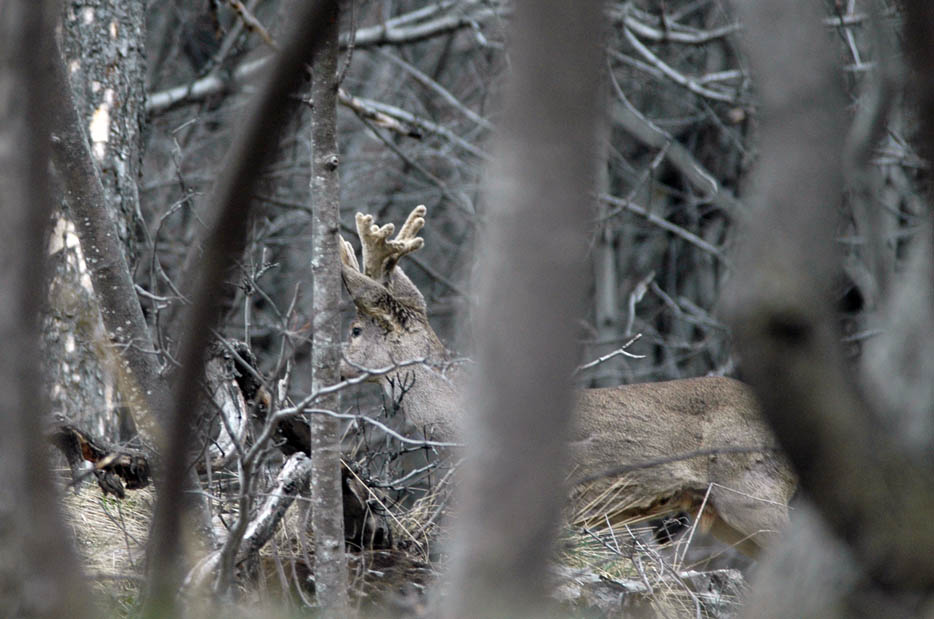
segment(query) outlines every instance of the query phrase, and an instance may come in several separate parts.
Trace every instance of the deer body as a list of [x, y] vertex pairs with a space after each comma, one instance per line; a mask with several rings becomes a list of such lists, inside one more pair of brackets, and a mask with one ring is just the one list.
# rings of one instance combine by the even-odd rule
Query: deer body
[[[746, 385], [730, 378], [704, 377], [579, 391], [571, 444], [571, 480], [590, 478], [615, 467], [663, 461], [617, 475], [577, 484], [572, 492], [573, 520], [582, 524], [596, 524], [607, 518], [613, 524], [682, 511], [701, 518], [701, 527], [752, 556], [787, 522], [787, 505], [797, 484], [786, 460], [772, 448], [775, 441], [760, 414], [754, 395]], [[703, 455], [687, 459], [663, 460], [699, 452]], [[753, 448], [745, 452], [730, 452], [731, 448]]]
[[[708, 377], [578, 391], [570, 446], [571, 520], [579, 524], [621, 523], [682, 511], [701, 516], [701, 526], [752, 556], [787, 522], [787, 504], [796, 487], [795, 478], [760, 415], [757, 402], [748, 386], [730, 378]], [[469, 408], [462, 405], [466, 373], [461, 366], [450, 364], [450, 355], [429, 325], [424, 298], [396, 263], [403, 255], [422, 247], [422, 239], [415, 236], [424, 224], [425, 208], [415, 208], [395, 239], [390, 239], [394, 226], [375, 227], [370, 216], [357, 214], [357, 227], [363, 248], [363, 271], [358, 265], [352, 247], [342, 239], [341, 250], [344, 282], [358, 310], [345, 351], [342, 375], [351, 378], [365, 369], [385, 368], [416, 359], [424, 360], [376, 377], [389, 397], [401, 401], [407, 420], [434, 440], [459, 441], [463, 416]], [[670, 460], [605, 476], [606, 471], [666, 459]], [[704, 452], [684, 460], [671, 458], [696, 452]]]

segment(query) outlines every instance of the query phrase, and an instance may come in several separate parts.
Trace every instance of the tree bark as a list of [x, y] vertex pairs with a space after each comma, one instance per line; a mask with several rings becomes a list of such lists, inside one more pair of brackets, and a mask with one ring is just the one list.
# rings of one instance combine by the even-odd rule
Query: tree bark
[[106, 202], [112, 214], [118, 237], [124, 249], [128, 264], [134, 264], [137, 251], [137, 227], [140, 223], [138, 185], [141, 163], [141, 133], [145, 118], [145, 71], [146, 3], [142, 0], [81, 0], [68, 2], [63, 15], [62, 42], [63, 56], [69, 59], [69, 78], [77, 109], [90, 136], [92, 153], [99, 168]]
[[[621, 237], [612, 222], [607, 222], [596, 232], [592, 254], [594, 313], [594, 332], [596, 343], [587, 349], [586, 353], [590, 359], [596, 359], [617, 349], [620, 345], [616, 341], [622, 327], [621, 322], [624, 315], [620, 306], [620, 283], [617, 245]], [[595, 371], [589, 385], [593, 387], [605, 387], [617, 385], [623, 370], [622, 359], [618, 358], [607, 361]], [[599, 161], [596, 172], [596, 182], [598, 194], [610, 194], [608, 158], [610, 147], [609, 139], [599, 146]], [[597, 205], [598, 216], [602, 218], [611, 208], [608, 204], [601, 202]], [[609, 129], [608, 119], [601, 118], [601, 133], [606, 133]], [[606, 100], [605, 86], [600, 93], [601, 100]]]
[[599, 96], [601, 3], [593, 0], [575, 2], [526, 0], [516, 2], [511, 57], [512, 78], [506, 94], [502, 128], [488, 182], [488, 224], [479, 253], [478, 371], [470, 398], [469, 459], [463, 471], [461, 505], [454, 538], [449, 599], [443, 612], [450, 617], [505, 616], [539, 616], [548, 580], [546, 571], [564, 493], [566, 439], [572, 405], [569, 379], [577, 360], [576, 328], [585, 292], [583, 277], [594, 180], [595, 140]]
[[[116, 232], [115, 242], [131, 264], [135, 261], [139, 215], [140, 136], [145, 109], [144, 72], [145, 2], [138, 0], [81, 0], [67, 3], [63, 13], [62, 46], [69, 70], [68, 75], [81, 123], [91, 133], [94, 163], [102, 182], [105, 203]], [[132, 436], [119, 436], [120, 413], [135, 414], [141, 411], [122, 398], [126, 382], [99, 315], [98, 298], [86, 284], [87, 262], [94, 250], [73, 240], [74, 213], [57, 218], [55, 245], [57, 250], [53, 268], [50, 302], [43, 329], [45, 371], [56, 412], [113, 440], [127, 440]]]
[[64, 528], [48, 466], [41, 424], [47, 410], [40, 377], [38, 314], [45, 294], [46, 228], [51, 210], [48, 175], [50, 95], [51, 84], [44, 64], [54, 57], [53, 33], [54, 3], [37, 0], [8, 0], [0, 8], [0, 200], [0, 326], [5, 351], [0, 357], [0, 385], [4, 394], [0, 408], [0, 606], [0, 615], [40, 617], [87, 616], [89, 609], [77, 561]]
[[[140, 305], [127, 261], [125, 249], [119, 238], [118, 228], [98, 171], [95, 167], [87, 137], [75, 106], [61, 55], [55, 50], [51, 65], [53, 85], [54, 111], [52, 130], [54, 134], [53, 161], [62, 180], [69, 209], [76, 222], [75, 229], [87, 259], [88, 272], [96, 294], [94, 311], [98, 309], [106, 331], [105, 346], [122, 350], [122, 354], [112, 354], [110, 369], [117, 378], [123, 401], [129, 403], [150, 439], [158, 438], [158, 425], [151, 417], [163, 424], [167, 423], [170, 406], [170, 393], [166, 382], [160, 374], [153, 342]], [[99, 320], [96, 314], [87, 320]]]
[[[321, 48], [312, 70], [312, 174], [311, 187], [313, 207], [312, 257], [313, 295], [312, 309], [313, 319], [312, 391], [337, 383], [341, 357], [340, 312], [341, 281], [338, 243], [340, 192], [338, 167], [339, 159], [336, 135], [337, 77], [339, 13], [336, 3], [327, 18], [328, 25], [321, 42]], [[311, 415], [311, 469], [312, 519], [315, 543], [315, 584], [318, 603], [330, 613], [340, 614], [347, 609], [347, 572], [344, 545], [340, 459], [340, 421], [325, 415]], [[339, 396], [335, 393], [316, 402], [316, 407], [339, 410]]]

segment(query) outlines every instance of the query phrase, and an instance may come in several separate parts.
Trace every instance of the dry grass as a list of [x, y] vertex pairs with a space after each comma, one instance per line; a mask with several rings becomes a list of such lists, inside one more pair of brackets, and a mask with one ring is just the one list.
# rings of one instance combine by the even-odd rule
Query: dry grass
[[63, 493], [64, 514], [90, 582], [102, 605], [115, 614], [126, 617], [136, 609], [144, 574], [143, 564], [154, 495], [151, 488], [128, 492], [125, 500], [104, 496], [95, 483], [83, 483], [76, 493], [70, 489]]
[[558, 570], [557, 597], [567, 602], [572, 610], [610, 616], [623, 612], [637, 616], [682, 617], [725, 617], [738, 608], [743, 578], [735, 571], [694, 572], [676, 564], [679, 549], [677, 545], [664, 549], [650, 543], [652, 532], [649, 526], [625, 525], [621, 527], [607, 527], [596, 529], [566, 528], [561, 538], [557, 560]]
[[[565, 602], [568, 612], [611, 617], [616, 603], [620, 612], [646, 612], [650, 615], [718, 617], [735, 608], [742, 579], [729, 582], [718, 599], [702, 574], [687, 570], [676, 562], [680, 548], [661, 549], [652, 542], [651, 528], [630, 523], [600, 526], [601, 514], [615, 513], [626, 505], [625, 479], [606, 487], [590, 504], [569, 509], [568, 523], [589, 522], [591, 527], [569, 525], [563, 530], [556, 559], [556, 595]], [[396, 546], [393, 550], [352, 553], [350, 564], [354, 600], [362, 608], [381, 608], [388, 602], [402, 608], [414, 608], [424, 604], [425, 592], [443, 568], [443, 548], [454, 476], [450, 472], [442, 476], [430, 491], [408, 505], [385, 505]], [[129, 492], [125, 501], [103, 496], [95, 484], [84, 484], [78, 493], [64, 493], [65, 512], [86, 569], [103, 604], [113, 615], [132, 616], [135, 610], [144, 576], [142, 564], [154, 496], [150, 488]], [[240, 572], [241, 608], [265, 609], [270, 602], [281, 609], [283, 604], [295, 611], [313, 602], [312, 570], [314, 541], [309, 531], [307, 502], [300, 497], [288, 512], [274, 538], [263, 548], [257, 561]], [[229, 524], [235, 516], [225, 505], [224, 517]]]

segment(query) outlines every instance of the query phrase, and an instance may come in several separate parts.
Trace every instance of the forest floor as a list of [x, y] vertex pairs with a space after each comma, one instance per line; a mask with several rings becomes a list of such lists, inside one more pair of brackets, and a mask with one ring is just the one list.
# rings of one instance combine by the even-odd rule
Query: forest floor
[[[552, 571], [552, 595], [571, 616], [604, 617], [626, 616], [727, 617], [737, 616], [745, 586], [744, 574], [734, 567], [743, 563], [728, 549], [709, 547], [704, 537], [692, 538], [690, 552], [682, 547], [689, 533], [680, 533], [675, 542], [661, 547], [653, 541], [657, 531], [645, 524], [592, 530], [566, 526], [562, 531]], [[145, 549], [154, 498], [152, 487], [128, 492], [125, 500], [103, 495], [95, 483], [81, 483], [77, 492], [67, 488], [63, 494], [66, 517], [100, 608], [109, 616], [136, 617], [145, 580]], [[352, 598], [363, 616], [425, 616], [447, 559], [443, 551], [446, 527], [439, 526], [439, 497], [429, 495], [392, 519], [393, 547], [348, 553]], [[314, 604], [313, 572], [306, 566], [313, 562], [313, 542], [308, 534], [308, 512], [300, 500], [290, 508], [276, 536], [252, 560], [238, 566], [237, 616], [303, 616]], [[224, 508], [215, 514], [216, 531], [221, 532], [234, 521], [232, 509]], [[194, 538], [186, 544], [192, 559], [199, 553]], [[427, 532], [416, 537], [412, 531]]]

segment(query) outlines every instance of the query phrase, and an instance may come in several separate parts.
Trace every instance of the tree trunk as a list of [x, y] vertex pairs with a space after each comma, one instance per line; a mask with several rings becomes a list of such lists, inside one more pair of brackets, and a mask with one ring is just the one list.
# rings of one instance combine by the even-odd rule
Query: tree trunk
[[570, 376], [577, 360], [576, 329], [585, 291], [583, 274], [594, 184], [595, 140], [599, 95], [601, 2], [516, 1], [511, 58], [512, 76], [506, 96], [503, 122], [489, 181], [489, 224], [479, 253], [478, 374], [468, 401], [471, 411], [468, 444], [471, 450], [463, 471], [461, 505], [455, 531], [448, 617], [539, 616], [548, 581], [547, 568], [564, 492], [566, 439], [571, 409]]
[[[312, 235], [313, 317], [312, 391], [338, 382], [341, 355], [339, 306], [341, 286], [338, 242], [340, 197], [336, 124], [339, 11], [336, 4], [328, 19], [328, 26], [312, 71], [313, 131], [312, 171], [313, 231]], [[336, 615], [347, 608], [347, 572], [345, 559], [340, 468], [340, 421], [328, 416], [316, 415], [311, 418], [312, 463], [311, 476], [312, 514], [315, 542], [315, 581], [318, 604]], [[317, 407], [338, 411], [340, 397], [332, 395], [315, 402]]]
[[148, 561], [150, 573], [150, 597], [146, 612], [151, 616], [173, 612], [178, 584], [183, 509], [187, 503], [183, 483], [190, 467], [192, 423], [191, 404], [198, 399], [204, 374], [203, 357], [211, 332], [218, 322], [219, 294], [231, 267], [244, 249], [254, 186], [279, 143], [279, 131], [288, 115], [293, 95], [301, 88], [306, 64], [311, 62], [319, 46], [322, 33], [327, 27], [326, 13], [335, 5], [334, 0], [323, 2], [305, 2], [296, 10], [291, 28], [266, 76], [226, 157], [222, 176], [218, 180], [211, 195], [212, 219], [192, 296], [193, 303], [186, 314], [186, 332], [182, 343], [180, 360], [185, 370], [180, 372], [174, 392], [174, 404], [167, 430], [164, 473], [154, 514]]
[[[140, 140], [145, 108], [144, 78], [145, 4], [142, 0], [97, 0], [69, 3], [63, 12], [62, 47], [80, 121], [90, 134], [93, 160], [102, 181], [105, 208], [109, 210], [117, 237], [115, 241], [131, 265], [135, 261], [139, 204]], [[118, 436], [118, 411], [133, 410], [122, 408], [121, 377], [116, 355], [109, 351], [106, 330], [99, 315], [98, 300], [86, 282], [87, 258], [93, 258], [93, 249], [75, 242], [74, 222], [59, 217], [55, 234], [56, 254], [48, 315], [43, 330], [44, 356], [55, 411], [113, 441], [131, 438]]]
[[80, 238], [82, 250], [90, 257], [83, 273], [94, 287], [95, 296], [85, 307], [87, 314], [84, 318], [95, 331], [101, 320], [106, 329], [93, 344], [114, 378], [123, 402], [130, 404], [138, 418], [149, 429], [146, 433], [150, 440], [156, 439], [158, 425], [154, 422], [167, 423], [170, 400], [168, 385], [159, 372], [158, 360], [152, 352], [154, 345], [138, 299], [124, 252], [124, 246], [119, 241], [112, 209], [108, 207], [108, 201], [69, 87], [64, 62], [56, 50], [52, 58], [54, 110], [52, 129], [55, 137], [52, 158], [65, 192], [70, 212], [78, 223], [72, 233]]
[[80, 571], [63, 525], [49, 470], [41, 427], [46, 411], [39, 370], [39, 312], [44, 296], [45, 230], [50, 214], [48, 164], [50, 85], [45, 64], [54, 57], [52, 4], [36, 0], [11, 0], [4, 2], [0, 14], [0, 142], [0, 289], [3, 293], [0, 305], [0, 331], [5, 351], [0, 357], [0, 382], [4, 395], [0, 409], [0, 604], [0, 615], [40, 617], [87, 616], [88, 607]]
[[142, 0], [85, 0], [68, 2], [63, 15], [62, 52], [68, 60], [69, 78], [79, 114], [88, 129], [93, 155], [99, 167], [106, 200], [113, 214], [118, 236], [125, 249], [127, 260], [132, 269], [137, 253], [137, 231], [139, 207], [138, 185], [141, 162], [141, 133], [145, 118], [145, 71], [146, 3]]
[[[620, 282], [618, 263], [618, 247], [619, 235], [614, 221], [608, 221], [596, 231], [592, 254], [594, 313], [594, 334], [595, 344], [587, 348], [585, 361], [596, 359], [619, 348], [621, 342], [616, 341], [622, 330], [621, 319], [623, 315], [619, 302]], [[618, 386], [623, 367], [621, 357], [605, 361], [593, 374], [589, 386], [594, 387]], [[600, 145], [596, 181], [597, 191], [601, 194], [610, 194], [608, 157], [610, 148], [609, 139]], [[612, 207], [601, 201], [597, 206], [599, 217], [603, 217]], [[600, 133], [607, 133], [609, 126], [608, 119], [602, 118]], [[607, 100], [604, 87], [600, 92], [601, 101]]]

